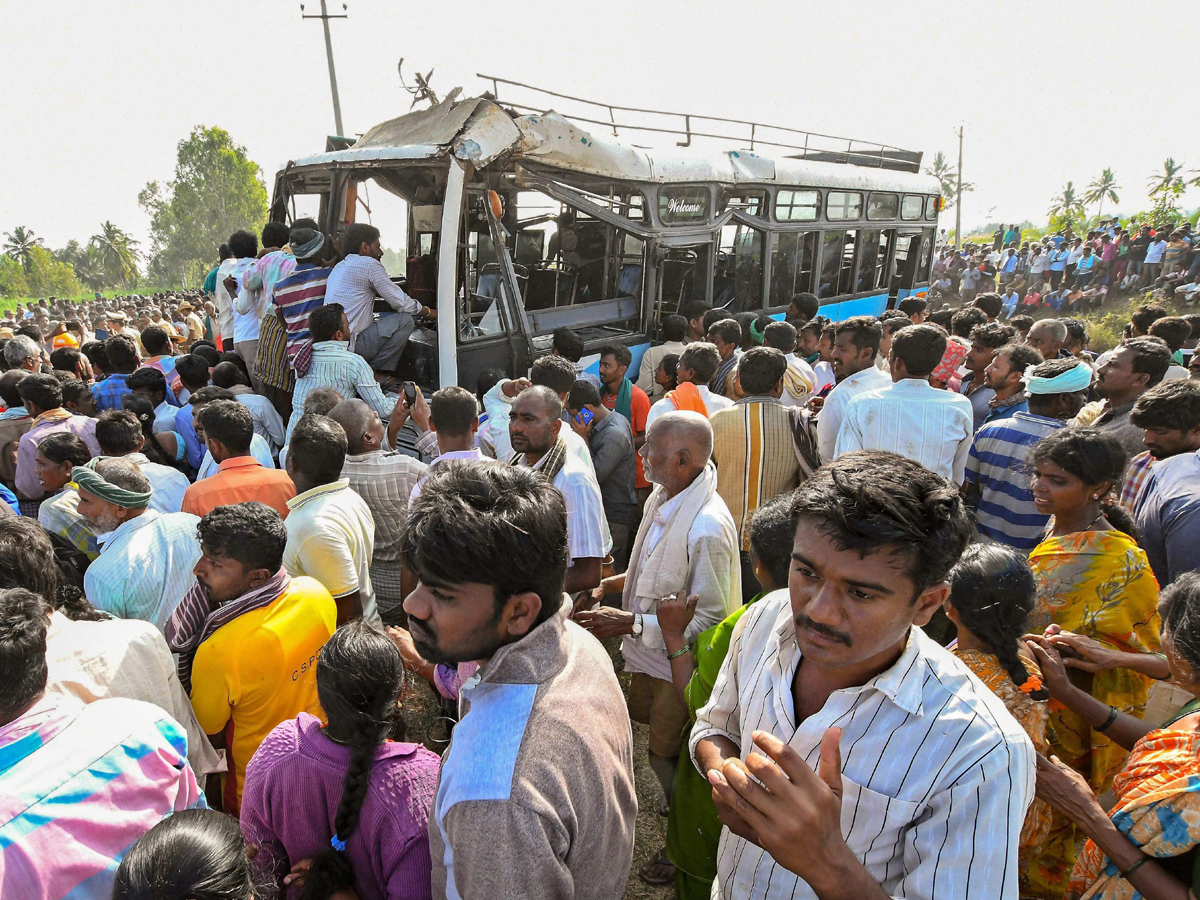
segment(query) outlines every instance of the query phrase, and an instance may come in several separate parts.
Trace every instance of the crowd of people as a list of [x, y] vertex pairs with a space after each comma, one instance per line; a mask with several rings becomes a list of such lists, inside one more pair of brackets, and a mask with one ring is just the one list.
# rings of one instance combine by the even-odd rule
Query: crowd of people
[[[563, 328], [527, 374], [485, 373], [473, 389], [396, 383], [396, 364], [417, 321], [435, 314], [386, 278], [376, 229], [356, 224], [335, 244], [303, 220], [232, 235], [203, 292], [22, 308], [0, 323], [0, 877], [4, 898], [349, 898], [622, 897], [629, 874], [692, 898], [1181, 898], [1200, 891], [1200, 364], [1200, 317], [1140, 306], [1119, 345], [1095, 355], [1081, 319], [1014, 317], [1004, 294], [963, 286], [960, 307], [934, 311], [918, 296], [881, 315], [826, 321], [813, 294], [796, 295], [782, 320], [690, 304], [663, 319], [661, 341], [638, 361], [623, 343], [601, 347], [591, 372], [579, 336]], [[666, 821], [666, 845], [635, 861], [634, 722], [644, 725], [653, 804]], [[405, 679], [426, 681], [454, 726], [441, 758], [405, 732]]]
[[1110, 299], [1158, 289], [1192, 307], [1200, 296], [1200, 253], [1195, 252], [1197, 236], [1187, 220], [1166, 227], [1132, 221], [1123, 226], [1118, 216], [1102, 222], [1084, 237], [1076, 236], [1070, 225], [1040, 239], [1023, 240], [1019, 226], [999, 226], [989, 247], [969, 242], [960, 250], [944, 246], [936, 257], [931, 274], [930, 299], [969, 304], [981, 293], [1000, 292], [1004, 300], [1004, 318], [1041, 309], [1057, 314], [1099, 309]]

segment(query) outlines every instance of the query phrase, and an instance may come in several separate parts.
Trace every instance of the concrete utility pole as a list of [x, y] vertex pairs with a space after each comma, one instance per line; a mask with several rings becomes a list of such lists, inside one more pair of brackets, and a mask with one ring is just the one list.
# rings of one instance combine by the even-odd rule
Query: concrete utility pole
[[[955, 249], [957, 253], [961, 248], [961, 208], [962, 186], [962, 157], [963, 135], [963, 127], [961, 124], [956, 133], [959, 139], [959, 145], [957, 169], [956, 204], [956, 224]], [[330, 65], [332, 66], [332, 56]]]
[[[304, 14], [304, 5], [301, 3], [302, 19], [321, 19], [323, 26], [334, 112], [336, 132], [339, 137], [345, 135], [342, 120], [332, 47], [329, 20], [334, 18], [343, 19], [349, 18], [346, 14], [331, 15], [327, 13], [326, 0], [320, 0], [321, 14], [317, 15]], [[347, 5], [343, 4], [344, 11]]]

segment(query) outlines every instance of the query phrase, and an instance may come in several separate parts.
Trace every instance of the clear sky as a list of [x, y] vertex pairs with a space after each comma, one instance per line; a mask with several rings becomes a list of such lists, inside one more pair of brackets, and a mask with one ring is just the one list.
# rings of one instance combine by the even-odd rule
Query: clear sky
[[[656, 0], [426, 4], [347, 0], [350, 18], [331, 23], [345, 127], [355, 134], [407, 110], [411, 99], [400, 88], [395, 65], [404, 56], [406, 75], [436, 67], [432, 85], [441, 93], [458, 84], [469, 94], [484, 90], [477, 71], [621, 104], [738, 117], [857, 137], [925, 151], [956, 154], [955, 126], [966, 123], [964, 176], [979, 187], [964, 203], [964, 227], [991, 221], [1044, 220], [1048, 201], [1071, 178], [1080, 190], [1106, 166], [1115, 169], [1123, 213], [1147, 207], [1146, 181], [1168, 155], [1200, 169], [1200, 125], [1188, 98], [1199, 14], [1187, 5], [1135, 3], [1054, 6], [1020, 2], [821, 3], [781, 0], [721, 4]], [[0, 232], [25, 224], [56, 248], [72, 237], [84, 241], [108, 218], [144, 241], [150, 223], [135, 199], [147, 180], [171, 178], [177, 144], [196, 124], [223, 126], [262, 168], [268, 188], [282, 162], [323, 149], [333, 120], [320, 22], [301, 20], [297, 0], [127, 0], [111, 3], [6, 3], [0, 41], [4, 136], [0, 149]], [[1200, 189], [1192, 188], [1184, 206], [1200, 204]]]

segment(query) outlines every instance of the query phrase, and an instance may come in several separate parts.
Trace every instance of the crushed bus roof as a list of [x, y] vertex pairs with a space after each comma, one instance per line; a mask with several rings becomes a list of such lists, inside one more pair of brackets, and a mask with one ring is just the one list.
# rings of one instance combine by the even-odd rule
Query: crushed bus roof
[[667, 183], [712, 182], [735, 184], [772, 183], [866, 190], [936, 194], [941, 189], [937, 178], [909, 171], [765, 154], [742, 149], [715, 151], [696, 148], [647, 149], [630, 145], [612, 136], [591, 130], [554, 111], [516, 115], [487, 97], [460, 99], [451, 96], [437, 104], [376, 125], [348, 148], [296, 159], [286, 167], [291, 171], [347, 166], [371, 167], [381, 163], [440, 159], [451, 154], [481, 169], [502, 156], [524, 164], [620, 181]]

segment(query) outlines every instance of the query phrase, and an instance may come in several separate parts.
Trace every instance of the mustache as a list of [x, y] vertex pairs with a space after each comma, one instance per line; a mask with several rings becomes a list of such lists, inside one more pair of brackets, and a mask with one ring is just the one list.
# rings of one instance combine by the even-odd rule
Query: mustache
[[804, 615], [799, 615], [796, 620], [797, 626], [814, 632], [833, 640], [840, 642], [848, 646], [852, 646], [852, 640], [850, 636], [835, 630], [825, 625], [816, 622]]

